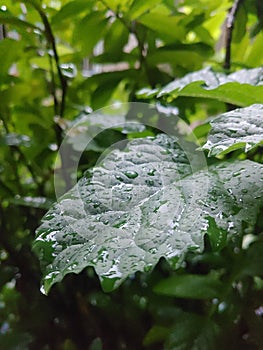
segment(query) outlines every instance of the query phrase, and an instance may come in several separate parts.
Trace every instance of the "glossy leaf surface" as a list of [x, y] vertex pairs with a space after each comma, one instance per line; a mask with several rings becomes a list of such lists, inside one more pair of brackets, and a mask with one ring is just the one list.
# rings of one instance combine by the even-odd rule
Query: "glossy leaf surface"
[[243, 148], [247, 152], [256, 146], [263, 143], [263, 104], [257, 104], [244, 108], [238, 109], [225, 113], [214, 119], [210, 123], [212, 128], [211, 129], [206, 143], [202, 148], [209, 150], [209, 155], [213, 156], [216, 155], [228, 153], [236, 149]]
[[54, 283], [62, 280], [65, 275], [72, 272], [78, 273], [88, 266], [93, 266], [100, 278], [104, 290], [109, 291], [119, 286], [122, 281], [137, 271], [146, 271], [155, 266], [161, 257], [165, 257], [174, 268], [178, 265], [188, 250], [203, 251], [203, 237], [207, 233], [213, 237], [215, 251], [225, 240], [225, 234], [236, 235], [242, 231], [243, 221], [253, 226], [261, 202], [263, 189], [262, 183], [263, 173], [262, 165], [248, 161], [227, 163], [211, 166], [208, 171], [204, 170], [192, 174], [191, 167], [184, 151], [178, 146], [177, 139], [163, 135], [152, 138], [136, 139], [130, 142], [124, 150], [115, 150], [109, 153], [99, 165], [86, 173], [76, 186], [61, 198], [59, 202], [47, 213], [37, 233], [34, 249], [42, 262], [44, 273], [44, 291], [47, 292]]

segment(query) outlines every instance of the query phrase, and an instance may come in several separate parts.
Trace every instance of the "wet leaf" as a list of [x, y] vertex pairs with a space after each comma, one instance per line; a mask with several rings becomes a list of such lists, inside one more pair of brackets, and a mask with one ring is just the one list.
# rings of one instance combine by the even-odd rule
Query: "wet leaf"
[[104, 290], [109, 291], [119, 286], [122, 281], [137, 271], [147, 271], [154, 267], [162, 256], [174, 267], [176, 268], [188, 250], [203, 251], [203, 238], [209, 227], [209, 217], [213, 218], [213, 226], [218, 228], [218, 232], [226, 231], [228, 235], [236, 235], [242, 231], [243, 221], [254, 225], [258, 209], [262, 201], [263, 188], [262, 184], [263, 165], [248, 161], [239, 161], [212, 166], [207, 170], [192, 173], [191, 165], [184, 151], [178, 144], [178, 139], [162, 135], [152, 138], [136, 139], [130, 142], [123, 151], [117, 150], [110, 152], [100, 164], [88, 171], [75, 187], [63, 196], [58, 203], [53, 206], [43, 219], [43, 224], [38, 228], [34, 248], [42, 263], [44, 275], [43, 282], [43, 290], [47, 293], [53, 284], [62, 280], [65, 275], [72, 272], [78, 273], [88, 266], [94, 267], [100, 279]]
[[243, 69], [231, 74], [227, 75], [223, 73], [214, 72], [210, 67], [208, 67], [198, 71], [188, 74], [181, 78], [177, 79], [160, 89], [156, 90], [144, 89], [138, 92], [138, 97], [143, 98], [150, 98], [155, 95], [158, 98], [166, 98], [170, 100], [174, 99], [180, 96], [206, 98], [213, 99], [233, 104], [239, 106], [247, 106], [254, 103], [263, 103], [263, 68], [247, 69], [249, 70]]
[[208, 136], [208, 139], [203, 148], [209, 150], [209, 155], [212, 156], [221, 154], [225, 154], [237, 149], [244, 148], [245, 152], [247, 152], [260, 144], [263, 144], [263, 104], [256, 104], [245, 108], [237, 109], [220, 115], [210, 122], [212, 128]]
[[9, 202], [14, 204], [24, 206], [36, 208], [40, 208], [47, 209], [53, 204], [53, 201], [50, 199], [42, 197], [32, 197], [28, 196], [26, 197], [22, 197], [17, 195], [16, 197], [9, 200]]

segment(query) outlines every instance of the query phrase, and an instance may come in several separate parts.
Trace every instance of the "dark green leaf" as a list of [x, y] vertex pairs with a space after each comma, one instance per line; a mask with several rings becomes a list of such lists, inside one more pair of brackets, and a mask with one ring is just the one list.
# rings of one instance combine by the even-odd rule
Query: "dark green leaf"
[[161, 326], [153, 326], [148, 332], [145, 337], [143, 343], [146, 347], [147, 346], [160, 342], [164, 342], [165, 338], [166, 339], [170, 332], [169, 328]]
[[213, 274], [207, 275], [200, 275], [189, 274], [185, 275], [179, 275], [175, 276], [162, 280], [154, 287], [154, 291], [159, 294], [181, 298], [200, 299], [209, 299], [219, 297], [223, 288], [223, 284], [219, 281], [218, 276]]
[[219, 327], [211, 320], [208, 318], [200, 316], [196, 314], [190, 313], [183, 313], [177, 321], [174, 326], [165, 344], [164, 350], [169, 350], [171, 349], [176, 350], [210, 350], [216, 348], [216, 337], [219, 331]]

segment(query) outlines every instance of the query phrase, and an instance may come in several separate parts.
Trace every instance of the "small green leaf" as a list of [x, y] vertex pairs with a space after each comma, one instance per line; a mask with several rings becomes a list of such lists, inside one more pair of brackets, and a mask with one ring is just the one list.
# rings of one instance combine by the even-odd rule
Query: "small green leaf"
[[209, 217], [207, 218], [208, 222], [207, 233], [209, 237], [213, 252], [214, 251], [218, 251], [222, 249], [227, 243], [227, 231], [223, 229], [218, 227], [214, 218], [213, 217]]

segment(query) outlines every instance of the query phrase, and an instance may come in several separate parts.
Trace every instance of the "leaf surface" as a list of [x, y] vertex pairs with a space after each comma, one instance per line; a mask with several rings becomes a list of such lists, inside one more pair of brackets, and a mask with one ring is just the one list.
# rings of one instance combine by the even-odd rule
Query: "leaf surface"
[[228, 153], [236, 149], [244, 148], [245, 152], [247, 152], [260, 144], [263, 144], [263, 104], [256, 104], [245, 108], [237, 109], [220, 115], [210, 122], [212, 128], [211, 129], [206, 143], [202, 148], [209, 150], [209, 155], [213, 156], [216, 155]]
[[160, 89], [152, 90], [148, 89], [144, 89], [138, 92], [138, 97], [145, 98], [152, 98], [153, 96], [157, 96], [157, 98], [165, 98], [172, 100], [180, 96], [205, 98], [214, 99], [224, 102], [230, 103], [239, 106], [246, 106], [257, 103], [263, 103], [263, 68], [247, 69], [249, 70], [243, 69], [231, 74], [227, 75], [223, 73], [214, 72], [210, 67], [208, 67], [198, 71], [188, 74], [181, 78], [177, 79]]
[[[108, 153], [98, 166], [88, 171], [75, 187], [63, 196], [58, 203], [53, 206], [43, 219], [43, 224], [38, 228], [34, 248], [42, 263], [44, 275], [43, 288], [46, 293], [54, 283], [62, 280], [65, 275], [72, 272], [78, 273], [88, 266], [94, 267], [100, 279], [104, 290], [109, 291], [119, 286], [122, 281], [137, 271], [147, 271], [154, 267], [162, 256], [174, 267], [178, 265], [188, 250], [203, 251], [203, 238], [209, 228], [209, 221], [213, 218], [213, 228], [218, 236], [226, 231], [230, 235], [236, 235], [242, 231], [243, 221], [251, 225], [255, 223], [257, 212], [262, 201], [263, 187], [263, 165], [248, 161], [239, 161], [212, 166], [209, 171], [203, 170], [193, 173], [188, 159], [184, 151], [178, 146], [178, 139], [161, 134], [154, 138], [150, 137], [131, 141], [124, 150], [115, 150]], [[259, 200], [255, 201], [256, 196]]]

